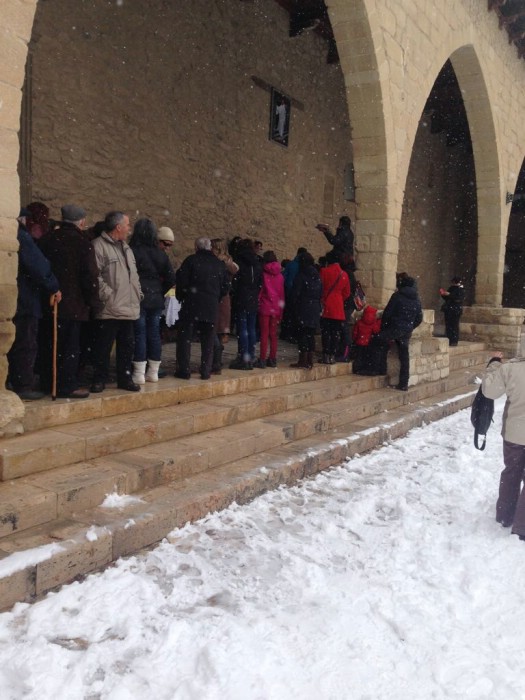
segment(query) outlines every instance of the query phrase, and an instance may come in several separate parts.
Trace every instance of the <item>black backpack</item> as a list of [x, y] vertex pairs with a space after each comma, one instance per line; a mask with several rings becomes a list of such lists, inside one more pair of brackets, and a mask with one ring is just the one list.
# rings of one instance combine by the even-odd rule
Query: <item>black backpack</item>
[[[493, 419], [494, 409], [494, 400], [487, 398], [483, 395], [481, 387], [480, 387], [473, 401], [471, 409], [471, 422], [475, 430], [474, 437], [474, 444], [477, 450], [484, 450], [486, 443], [486, 435]], [[483, 442], [480, 448], [478, 444], [478, 436], [483, 435]]]

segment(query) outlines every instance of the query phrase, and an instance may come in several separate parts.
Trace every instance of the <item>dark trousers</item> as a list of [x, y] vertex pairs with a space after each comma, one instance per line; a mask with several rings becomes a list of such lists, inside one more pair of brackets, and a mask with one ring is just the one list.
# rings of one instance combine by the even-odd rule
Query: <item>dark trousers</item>
[[408, 387], [409, 375], [409, 338], [405, 337], [395, 339], [398, 350], [400, 364], [399, 383], [399, 387]]
[[116, 341], [116, 362], [117, 384], [122, 385], [127, 383], [131, 380], [132, 364], [134, 349], [134, 320], [125, 320], [106, 319], [94, 321], [94, 345], [92, 351], [93, 379], [94, 384], [100, 382], [105, 383], [109, 377], [110, 358], [112, 346]]
[[298, 348], [299, 352], [313, 352], [315, 349], [315, 328], [299, 325], [298, 330]]
[[216, 335], [214, 323], [201, 321], [179, 320], [176, 354], [177, 372], [190, 377], [190, 372], [191, 344], [194, 330], [198, 331], [200, 337], [201, 351], [200, 371], [201, 377], [209, 377], [211, 372], [213, 357], [214, 343]]
[[[80, 351], [80, 337], [81, 321], [59, 319], [57, 327], [57, 393], [69, 394], [79, 386], [77, 381]], [[42, 320], [40, 332], [41, 345], [40, 350], [41, 363], [40, 368], [40, 377], [41, 389], [47, 393], [51, 392], [52, 386], [53, 323], [52, 317], [47, 317]]]
[[12, 389], [16, 392], [32, 389], [34, 380], [34, 369], [38, 346], [38, 331], [39, 319], [33, 316], [24, 316], [22, 317], [15, 317], [13, 320], [15, 327], [15, 339], [7, 355], [9, 367], [8, 372]]
[[343, 321], [334, 319], [322, 318], [321, 321], [321, 331], [322, 349], [323, 353], [331, 356], [336, 354], [340, 341], [342, 331]]
[[366, 376], [373, 376], [387, 374], [386, 365], [386, 354], [389, 346], [385, 346], [372, 338], [368, 346], [355, 346], [355, 356], [352, 369], [354, 374], [358, 374]]
[[460, 321], [461, 311], [453, 310], [449, 309], [444, 311], [445, 325], [445, 333], [451, 345], [457, 345], [459, 338], [459, 325]]
[[499, 494], [496, 506], [496, 521], [506, 526], [513, 525], [512, 532], [525, 537], [525, 492], [521, 488], [525, 473], [525, 445], [520, 445], [503, 440], [503, 455], [505, 467], [500, 476]]

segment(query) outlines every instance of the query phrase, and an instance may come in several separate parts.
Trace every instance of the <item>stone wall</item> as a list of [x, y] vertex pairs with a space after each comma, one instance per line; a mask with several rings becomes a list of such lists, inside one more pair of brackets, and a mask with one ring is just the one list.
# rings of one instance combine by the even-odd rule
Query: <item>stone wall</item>
[[[31, 134], [32, 196], [49, 204], [55, 217], [64, 201], [75, 201], [85, 206], [93, 222], [111, 208], [122, 208], [135, 217], [146, 215], [176, 231], [178, 254], [191, 252], [194, 237], [203, 235], [231, 237], [235, 235], [258, 237], [281, 258], [294, 255], [299, 245], [306, 245], [319, 256], [329, 247], [314, 225], [323, 218], [333, 225], [343, 212], [354, 218], [355, 206], [343, 198], [344, 171], [352, 159], [350, 128], [341, 68], [326, 63], [327, 43], [311, 31], [292, 40], [288, 37], [289, 15], [273, 0], [238, 1], [194, 0], [190, 4], [155, 0], [136, 2], [49, 0], [38, 5], [30, 48], [32, 59]], [[259, 86], [261, 80], [293, 98], [288, 149], [269, 140], [270, 92]]]
[[460, 324], [460, 339], [486, 342], [489, 348], [503, 351], [506, 357], [516, 357], [522, 352], [522, 333], [525, 316], [525, 309], [507, 308], [498, 308], [482, 306], [465, 307]]

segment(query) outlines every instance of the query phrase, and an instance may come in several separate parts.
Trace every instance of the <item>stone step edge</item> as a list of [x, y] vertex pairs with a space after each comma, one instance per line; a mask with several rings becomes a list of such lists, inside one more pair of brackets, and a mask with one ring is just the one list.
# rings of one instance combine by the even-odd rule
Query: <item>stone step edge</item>
[[[80, 401], [68, 400], [60, 400], [52, 402], [28, 404], [22, 423], [25, 433], [29, 434], [37, 430], [78, 423], [93, 418], [103, 418], [150, 409], [167, 407], [196, 401], [269, 388], [274, 388], [351, 374], [351, 364], [339, 363], [329, 366], [316, 363], [312, 371], [288, 367], [279, 367], [275, 370], [268, 369], [245, 372], [225, 369], [220, 376], [215, 376], [207, 383], [195, 378], [188, 382], [171, 378], [163, 379], [157, 384], [146, 384], [141, 392], [134, 394], [111, 388], [105, 392]], [[453, 348], [449, 356], [449, 364], [455, 357], [478, 356], [481, 364], [487, 360], [482, 355], [487, 352], [480, 343], [469, 343]], [[265, 386], [269, 381], [273, 382], [270, 387]], [[173, 381], [172, 386], [166, 384]]]
[[389, 414], [388, 421], [382, 424], [373, 423], [376, 416], [349, 425], [330, 436], [317, 435], [310, 447], [292, 443], [259, 455], [255, 461], [252, 457], [222, 466], [183, 481], [174, 486], [158, 487], [142, 494], [149, 507], [144, 510], [144, 503], [134, 503], [115, 512], [98, 507], [78, 515], [75, 519], [59, 521], [46, 527], [48, 542], [39, 545], [35, 537], [36, 546], [25, 549], [0, 550], [0, 611], [9, 608], [17, 602], [30, 602], [63, 585], [81, 579], [90, 573], [102, 570], [120, 557], [130, 555], [159, 542], [175, 529], [215, 511], [225, 509], [234, 502], [243, 504], [280, 485], [291, 485], [302, 479], [403, 436], [411, 429], [442, 418], [471, 405], [476, 388], [460, 394], [452, 391], [412, 404], [407, 404]]
[[[248, 400], [245, 406], [231, 406], [227, 403], [230, 396], [219, 396], [192, 402], [187, 406], [173, 406], [151, 410], [162, 414], [151, 413], [144, 410], [111, 417], [117, 421], [121, 418], [122, 426], [106, 433], [105, 418], [95, 418], [90, 421], [47, 428], [24, 435], [6, 439], [0, 443], [0, 484], [50, 471], [54, 469], [112, 456], [124, 452], [159, 444], [174, 439], [184, 439], [213, 429], [244, 424], [252, 419]], [[253, 391], [235, 395], [250, 398], [252, 406], [266, 406], [268, 410], [260, 411], [258, 418], [269, 418], [274, 415], [297, 408], [313, 407], [326, 401], [323, 392], [325, 385], [321, 387], [307, 382]], [[369, 394], [385, 388], [386, 377], [361, 377], [354, 375], [344, 375], [348, 380], [342, 399]], [[305, 395], [312, 394], [297, 406], [285, 405], [293, 402], [293, 396], [285, 397], [279, 403], [280, 392], [292, 387], [299, 395], [303, 386]], [[201, 405], [212, 409], [201, 415], [193, 407]], [[329, 377], [322, 380], [331, 382], [337, 389], [339, 377]], [[36, 459], [36, 453], [39, 449], [47, 455], [47, 459]], [[81, 430], [89, 427], [90, 434], [84, 437]], [[122, 448], [127, 439], [132, 447]], [[178, 409], [171, 417], [170, 409]], [[93, 429], [98, 427], [99, 431], [93, 435]], [[135, 418], [137, 425], [130, 425]], [[215, 423], [211, 428], [205, 425]], [[153, 422], [157, 416], [158, 423]]]
[[[153, 488], [169, 481], [164, 475], [170, 473], [170, 484], [177, 480], [173, 476], [173, 468], [168, 466], [172, 462], [161, 456], [139, 455], [154, 444], [143, 447], [133, 447], [124, 451], [28, 475], [0, 483], [0, 493], [4, 496], [0, 519], [4, 532], [2, 538], [12, 535], [6, 529], [11, 522], [13, 531], [20, 532], [59, 518], [66, 518], [80, 508], [94, 507], [102, 501], [108, 492], [117, 491], [121, 494], [131, 494], [146, 488]], [[429, 399], [437, 394], [449, 391], [456, 393], [468, 384], [472, 384], [476, 371], [461, 372], [436, 382], [418, 385], [405, 394], [392, 393], [390, 389], [373, 389], [363, 393], [373, 407], [379, 398], [384, 398], [386, 403], [395, 396], [400, 405]], [[254, 421], [275, 419], [276, 423], [287, 424], [287, 415], [296, 410], [309, 413], [325, 404], [317, 403], [254, 419]], [[235, 428], [236, 423], [212, 428], [205, 433], [215, 434], [223, 428]], [[52, 473], [57, 484], [47, 483]], [[298, 441], [293, 439], [279, 444], [288, 444]], [[377, 411], [370, 411], [369, 416], [377, 415]], [[308, 435], [313, 435], [318, 431], [312, 430]], [[157, 450], [163, 442], [157, 442]], [[173, 440], [181, 439], [184, 443], [184, 436]]]
[[[104, 417], [65, 425], [64, 430], [60, 430], [60, 426], [45, 428], [30, 433], [31, 439], [36, 441], [40, 435], [43, 441], [42, 448], [54, 450], [52, 468], [81, 463], [92, 459], [105, 457], [122, 452], [121, 445], [126, 433], [135, 433], [136, 429], [123, 427], [122, 432], [116, 441], [115, 449], [100, 449], [98, 454], [89, 454], [89, 443], [82, 444], [82, 437], [74, 434], [75, 426], [81, 431], [83, 423], [92, 426], [98, 422], [101, 426], [100, 435], [104, 435]], [[17, 470], [9, 466], [9, 449], [14, 446], [15, 461], [23, 461], [25, 453], [30, 457], [39, 446], [34, 444], [28, 446], [25, 451], [18, 449], [23, 443], [24, 435], [0, 441], [0, 483], [49, 470], [46, 462], [41, 462], [38, 469], [20, 466]], [[135, 417], [144, 416], [145, 428], [142, 434], [142, 441], [135, 435], [133, 450], [166, 440], [162, 436], [157, 439], [147, 412], [143, 410], [123, 414], [112, 418], [122, 418], [123, 425]], [[236, 395], [254, 396], [254, 401], [258, 392], [263, 391], [269, 396], [276, 394], [285, 387], [300, 387], [303, 383], [307, 387], [311, 385], [311, 379], [307, 381], [268, 387], [267, 389], [251, 389]], [[349, 385], [348, 395], [364, 393], [369, 391], [359, 387], [359, 381], [372, 379], [349, 374], [323, 377], [321, 381], [338, 381], [341, 376], [349, 377], [353, 380]], [[221, 404], [221, 400], [226, 401], [231, 394], [203, 398], [191, 401], [186, 418], [191, 418], [191, 406], [198, 403], [209, 405], [215, 403], [220, 411], [225, 411], [226, 407]], [[480, 364], [467, 366], [455, 369], [446, 377], [439, 381], [454, 381], [456, 377], [465, 372], [476, 372], [485, 366]], [[182, 438], [202, 431], [193, 428], [185, 433], [182, 429], [175, 437]], [[386, 384], [387, 378], [375, 378], [378, 389]], [[244, 423], [243, 417], [239, 414], [236, 420], [232, 421], [231, 425]], [[169, 410], [169, 405], [151, 409], [160, 411]], [[433, 382], [424, 382], [415, 388], [433, 384]], [[57, 448], [63, 446], [63, 455], [57, 454]], [[313, 399], [311, 405], [322, 402]], [[167, 431], [165, 426], [161, 433]], [[96, 438], [90, 438], [96, 443]], [[91, 445], [91, 450], [97, 449]]]
[[103, 418], [157, 408], [163, 408], [213, 398], [256, 391], [267, 388], [274, 388], [351, 374], [351, 364], [337, 363], [333, 365], [315, 364], [312, 371], [300, 368], [280, 367], [273, 369], [255, 369], [248, 372], [225, 369], [221, 375], [213, 375], [210, 380], [204, 381], [196, 377], [189, 380], [182, 380], [171, 377], [143, 385], [140, 392], [132, 393], [110, 387], [105, 391], [82, 400], [59, 399], [55, 402], [45, 399], [41, 402], [29, 403], [26, 408], [26, 414], [22, 420], [25, 433], [29, 434], [40, 429], [46, 429], [65, 424], [73, 424], [93, 418]]

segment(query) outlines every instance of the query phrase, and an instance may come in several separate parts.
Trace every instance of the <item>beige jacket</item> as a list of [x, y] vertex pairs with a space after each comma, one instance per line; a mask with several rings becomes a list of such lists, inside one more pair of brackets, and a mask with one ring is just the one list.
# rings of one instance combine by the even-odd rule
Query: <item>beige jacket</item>
[[487, 398], [496, 399], [506, 394], [507, 398], [503, 416], [502, 436], [506, 441], [520, 445], [525, 445], [525, 357], [504, 363], [498, 362], [492, 362], [487, 369], [482, 382], [482, 392]]
[[96, 319], [135, 320], [139, 318], [142, 294], [134, 256], [132, 250], [125, 242], [115, 241], [105, 232], [92, 241], [99, 274], [99, 306], [95, 313]]

